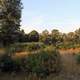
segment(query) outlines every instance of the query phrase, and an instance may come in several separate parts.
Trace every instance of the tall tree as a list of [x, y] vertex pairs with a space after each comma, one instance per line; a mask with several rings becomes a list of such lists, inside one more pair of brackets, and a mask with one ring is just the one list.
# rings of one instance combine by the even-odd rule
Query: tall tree
[[54, 29], [53, 29], [51, 34], [52, 38], [52, 43], [55, 45], [61, 42], [62, 42], [62, 33], [58, 31], [60, 30]]
[[36, 31], [34, 30], [30, 32], [28, 36], [29, 36], [29, 41], [32, 42], [38, 42], [39, 40], [39, 33]]
[[80, 44], [80, 28], [78, 29], [74, 32], [75, 34], [75, 42], [79, 44]]
[[21, 15], [22, 5], [21, 0], [0, 0], [0, 33], [2, 33], [1, 37], [2, 36], [3, 37], [3, 41], [7, 43], [11, 41], [14, 42], [13, 40], [17, 40], [16, 39], [15, 35], [16, 37], [15, 32], [16, 32], [20, 31], [20, 27]]
[[67, 38], [68, 42], [74, 42], [75, 36], [74, 32], [70, 32], [67, 34]]
[[40, 35], [40, 41], [46, 43], [44, 44], [48, 43], [49, 39], [50, 41], [49, 31], [48, 30], [44, 30]]

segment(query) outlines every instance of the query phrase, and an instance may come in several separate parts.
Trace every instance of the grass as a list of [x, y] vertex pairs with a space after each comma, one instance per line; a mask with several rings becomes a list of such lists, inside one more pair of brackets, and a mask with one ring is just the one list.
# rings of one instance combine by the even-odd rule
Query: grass
[[[39, 50], [24, 51], [16, 51], [14, 47], [6, 48], [6, 52], [5, 53], [1, 59], [0, 62], [1, 60], [1, 67], [0, 69], [5, 72], [6, 70], [8, 73], [8, 69], [9, 67], [9, 72], [11, 73], [16, 71], [13, 71], [17, 69], [17, 68], [26, 74], [27, 72], [29, 76], [30, 75], [35, 76], [36, 74], [36, 77], [40, 78], [44, 78], [49, 76], [49, 75], [53, 73], [54, 74], [58, 73], [59, 72], [61, 67], [60, 66], [60, 62], [59, 64], [60, 60], [60, 56], [58, 51], [56, 50], [51, 46], [48, 47], [44, 48], [39, 49], [41, 48], [37, 49]], [[36, 45], [34, 44], [30, 44], [31, 49], [34, 49], [32, 48]], [[19, 47], [22, 48], [22, 46]]]
[[[13, 73], [7, 73], [9, 74], [4, 73], [0, 73], [0, 80], [79, 80], [80, 78], [79, 74], [80, 76], [80, 65], [76, 63], [75, 55], [80, 52], [80, 48], [74, 48], [76, 49], [72, 48], [70, 49], [59, 49], [61, 56], [62, 65], [62, 69], [60, 73], [57, 75], [56, 76], [54, 75], [53, 74], [48, 77], [46, 78], [48, 79], [38, 79], [36, 76], [34, 77], [33, 78], [31, 74], [28, 78], [26, 75], [28, 74], [22, 73], [17, 73], [19, 74]], [[29, 54], [31, 53], [24, 51], [20, 51], [22, 52], [16, 52], [14, 56], [12, 57], [18, 58], [22, 58], [28, 55]], [[52, 46], [50, 46], [47, 48], [46, 49], [47, 51], [50, 47], [51, 50]], [[33, 52], [30, 54], [37, 53], [37, 51], [33, 51], [35, 52], [31, 51]], [[4, 52], [4, 49], [0, 49], [1, 52]]]
[[[46, 80], [79, 80], [80, 79], [80, 75], [79, 74], [80, 74], [80, 65], [77, 65], [75, 61], [75, 56], [73, 55], [73, 53], [71, 54], [71, 52], [69, 52], [70, 50], [69, 50], [67, 54], [66, 51], [64, 53], [62, 53], [63, 51], [62, 50], [60, 54], [61, 54], [61, 59], [63, 64], [63, 67], [62, 70], [59, 75], [56, 76], [53, 75], [50, 75]], [[42, 80], [42, 79], [37, 79], [37, 78], [35, 78], [34, 79], [33, 78], [31, 79], [31, 76], [27, 77], [26, 74], [20, 73], [19, 74], [11, 75], [11, 74], [0, 74], [0, 80]], [[73, 52], [73, 51], [72, 52]], [[75, 53], [75, 52], [74, 52]], [[44, 80], [45, 80], [45, 79]]]

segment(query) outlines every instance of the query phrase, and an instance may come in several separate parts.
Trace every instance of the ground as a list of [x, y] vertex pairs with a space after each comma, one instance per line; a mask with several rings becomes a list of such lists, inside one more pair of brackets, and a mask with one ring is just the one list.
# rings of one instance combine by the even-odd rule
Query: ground
[[61, 56], [62, 66], [63, 66], [62, 70], [59, 75], [54, 78], [52, 77], [50, 78], [49, 76], [48, 80], [80, 80], [80, 65], [78, 64], [76, 64], [75, 55], [74, 53], [77, 51], [78, 53], [80, 50], [78, 49], [74, 49], [76, 50], [69, 49], [71, 50], [62, 50], [61, 52]]
[[[69, 49], [69, 50], [60, 50], [60, 54], [61, 54], [61, 61], [62, 61], [62, 65], [63, 66], [61, 71], [60, 74], [55, 77], [53, 77], [53, 75], [52, 75], [45, 80], [80, 80], [80, 65], [79, 64], [76, 64], [76, 60], [75, 60], [75, 52], [79, 52], [80, 51], [80, 49], [75, 49], [75, 50], [74, 49]], [[24, 75], [20, 74], [16, 76], [16, 75], [13, 74], [13, 75], [10, 76], [10, 74], [0, 74], [0, 80], [29, 80], [29, 79], [27, 79], [25, 74]], [[30, 80], [32, 80], [31, 78]], [[33, 79], [34, 80], [34, 79]], [[37, 80], [37, 79], [36, 80]]]

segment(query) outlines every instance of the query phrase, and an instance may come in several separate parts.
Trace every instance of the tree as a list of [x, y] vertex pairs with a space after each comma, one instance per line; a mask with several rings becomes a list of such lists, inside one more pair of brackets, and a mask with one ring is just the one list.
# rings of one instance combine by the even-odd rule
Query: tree
[[74, 42], [75, 35], [74, 32], [70, 32], [67, 34], [67, 38], [68, 42]]
[[32, 42], [38, 42], [39, 40], [39, 33], [36, 31], [34, 30], [30, 32], [29, 35], [29, 41]]
[[26, 35], [23, 29], [21, 31], [17, 33], [19, 41], [20, 42], [29, 42], [29, 37], [27, 33]]
[[44, 30], [40, 35], [40, 40], [41, 42], [45, 42], [45, 41], [49, 34], [48, 30]]
[[80, 28], [78, 29], [74, 32], [75, 34], [75, 42], [80, 44]]
[[52, 44], [52, 39], [51, 35], [49, 35], [45, 38], [44, 42], [45, 44], [50, 45]]
[[47, 36], [49, 35], [49, 31], [48, 30], [44, 30], [42, 33], [42, 35]]
[[51, 34], [52, 38], [52, 43], [55, 45], [60, 42], [62, 42], [62, 33], [58, 32], [60, 31], [56, 29], [53, 29]]
[[17, 37], [14, 36], [16, 36], [15, 33], [20, 31], [20, 20], [21, 22], [20, 18], [21, 20], [21, 15], [22, 5], [21, 0], [0, 0], [0, 32], [3, 34], [0, 36], [4, 37], [1, 39], [3, 39], [3, 43], [5, 43], [5, 45], [10, 43], [14, 43]]
[[48, 30], [44, 30], [42, 33], [41, 35], [40, 33], [40, 41], [46, 44], [50, 45], [52, 42], [52, 40], [51, 35], [50, 35]]
[[62, 35], [63, 42], [64, 44], [67, 43], [67, 35], [68, 34], [64, 33]]

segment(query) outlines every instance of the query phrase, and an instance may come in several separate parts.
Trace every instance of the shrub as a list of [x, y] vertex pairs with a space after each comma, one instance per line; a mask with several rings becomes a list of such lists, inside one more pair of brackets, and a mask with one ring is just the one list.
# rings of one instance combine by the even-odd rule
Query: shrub
[[28, 51], [33, 51], [45, 48], [45, 45], [41, 43], [30, 43], [32, 44], [28, 44], [26, 48]]
[[37, 54], [29, 54], [26, 59], [26, 67], [25, 67], [27, 72], [30, 73], [36, 74], [37, 76], [42, 77], [46, 77], [52, 73], [56, 74], [57, 73], [58, 73], [61, 67], [60, 66], [61, 62], [60, 64], [60, 57], [59, 52], [51, 49], [52, 50], [49, 49], [45, 50], [47, 49], [39, 51]]
[[20, 67], [18, 63], [17, 65], [14, 60], [9, 56], [5, 54], [5, 55], [2, 56], [0, 60], [0, 70], [3, 72], [7, 72], [20, 71]]
[[19, 45], [14, 45], [10, 46], [9, 51], [11, 50], [13, 52], [20, 52], [25, 51], [26, 45], [22, 44], [24, 45], [21, 44], [17, 44]]
[[60, 56], [59, 52], [54, 48], [52, 47], [54, 46], [50, 46], [45, 48], [38, 50], [40, 51], [36, 51], [36, 53], [32, 51], [33, 53], [33, 55], [30, 51], [30, 55], [29, 53], [26, 57], [22, 58], [17, 58], [13, 59], [12, 56], [13, 55], [8, 55], [8, 52], [7, 54], [2, 56], [0, 59], [0, 67], [1, 71], [7, 72], [18, 71], [23, 71], [29, 74], [34, 74], [32, 75], [36, 74], [38, 76], [36, 77], [41, 77], [42, 78], [46, 77], [51, 74], [51, 73], [56, 74], [60, 71], [61, 67]]
[[80, 53], [78, 53], [74, 56], [76, 56], [76, 61], [79, 65], [80, 63]]
[[45, 45], [43, 43], [37, 42], [34, 42], [30, 43], [17, 43], [13, 45], [10, 46], [9, 50], [9, 52], [11, 48], [12, 52], [17, 52], [28, 51], [32, 51], [45, 48]]

